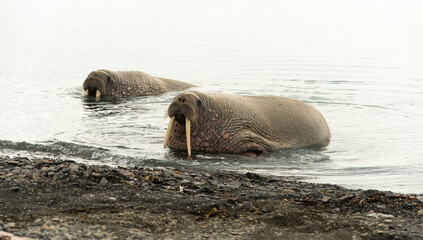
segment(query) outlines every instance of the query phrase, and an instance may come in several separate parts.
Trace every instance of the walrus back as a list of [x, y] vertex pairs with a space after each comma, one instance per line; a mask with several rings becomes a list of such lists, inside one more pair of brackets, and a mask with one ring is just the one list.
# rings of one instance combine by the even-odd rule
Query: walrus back
[[[304, 102], [284, 97], [272, 96], [250, 96], [223, 94], [210, 94], [213, 104], [213, 108], [224, 108], [223, 114], [231, 115], [232, 120], [232, 124], [239, 126], [251, 132], [255, 137], [261, 136], [263, 141], [270, 145], [266, 147], [270, 150], [277, 150], [283, 148], [291, 148], [304, 147], [326, 143], [330, 140], [331, 134], [326, 121], [321, 113], [314, 107]], [[240, 129], [233, 129], [234, 133]]]
[[177, 91], [186, 89], [194, 85], [174, 80], [155, 77], [143, 72], [139, 71], [116, 71], [102, 70], [107, 72], [111, 78], [111, 82], [107, 84], [106, 89], [112, 96], [119, 97], [137, 96], [158, 95], [168, 92], [173, 91]]
[[257, 126], [261, 133], [265, 132], [265, 136], [269, 139], [275, 139], [280, 142], [282, 147], [286, 147], [293, 148], [310, 146], [328, 142], [331, 136], [329, 128], [325, 119], [321, 113], [314, 107], [304, 102], [297, 100], [284, 97], [264, 96], [250, 97], [246, 97], [246, 101], [250, 105], [259, 126]]
[[188, 83], [176, 80], [174, 80], [166, 78], [154, 77], [157, 79], [163, 81], [163, 82], [166, 86], [169, 91], [180, 91], [193, 87], [195, 87], [195, 85]]

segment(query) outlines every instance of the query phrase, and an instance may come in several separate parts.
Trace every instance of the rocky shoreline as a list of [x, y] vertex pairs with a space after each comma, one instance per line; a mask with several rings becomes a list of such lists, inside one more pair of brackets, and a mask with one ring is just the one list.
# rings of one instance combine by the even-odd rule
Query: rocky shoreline
[[0, 240], [9, 239], [6, 234], [13, 234], [12, 239], [201, 239], [214, 239], [423, 239], [423, 196], [398, 194], [390, 192], [373, 190], [352, 190], [329, 184], [315, 184], [291, 180], [290, 178], [262, 176], [252, 173], [217, 172], [191, 168], [151, 167], [115, 167], [90, 165], [68, 161], [49, 159], [35, 159], [2, 157], [0, 163]]

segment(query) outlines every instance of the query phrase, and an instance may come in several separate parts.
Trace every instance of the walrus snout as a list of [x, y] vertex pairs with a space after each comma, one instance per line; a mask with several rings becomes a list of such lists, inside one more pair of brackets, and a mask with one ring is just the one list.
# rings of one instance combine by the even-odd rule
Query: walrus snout
[[185, 120], [185, 118], [190, 120], [191, 121], [195, 122], [196, 121], [199, 108], [199, 101], [200, 103], [198, 96], [195, 95], [191, 93], [183, 93], [175, 97], [173, 101], [168, 108], [167, 114], [171, 118], [175, 116], [176, 116], [175, 121], [176, 119], [179, 123], [183, 123]]
[[164, 146], [165, 149], [166, 147], [170, 137], [170, 134], [173, 129], [175, 125], [175, 118], [178, 118], [178, 124], [180, 120], [181, 121], [185, 120], [185, 124], [182, 125], [185, 126], [186, 134], [186, 138], [187, 146], [188, 156], [191, 156], [191, 121], [183, 115], [181, 114], [176, 114], [171, 117], [170, 120], [166, 133], [163, 146]]
[[168, 141], [170, 137], [170, 134], [174, 127], [175, 119], [180, 125], [185, 126], [188, 155], [189, 157], [191, 154], [191, 122], [195, 122], [197, 118], [198, 109], [201, 104], [201, 102], [199, 98], [196, 94], [188, 92], [189, 93], [183, 93], [175, 97], [173, 101], [167, 110], [167, 114], [170, 118], [170, 122], [165, 136], [164, 144], [164, 148], [166, 148]]
[[98, 89], [96, 86], [90, 86], [86, 89], [85, 90], [85, 96], [92, 96], [101, 95], [101, 91], [100, 93]]
[[196, 119], [196, 115], [197, 109], [189, 104], [183, 103], [184, 104], [176, 103], [175, 102], [171, 104], [168, 109], [168, 114], [170, 118], [175, 117], [175, 121], [176, 120], [181, 123], [185, 121], [185, 118], [190, 119], [188, 120], [195, 121]]
[[195, 113], [192, 108], [188, 105], [184, 103], [182, 104], [174, 102], [169, 107], [167, 113], [170, 117], [170, 121], [166, 133], [163, 146], [166, 148], [168, 141], [170, 137], [170, 134], [173, 129], [175, 125], [175, 120], [182, 126], [184, 126], [186, 131], [186, 136], [188, 155], [189, 157], [191, 154], [191, 139], [190, 135], [191, 129], [191, 120], [195, 114]]
[[99, 79], [95, 79], [89, 78], [90, 79], [86, 79], [83, 84], [83, 89], [85, 92], [85, 96], [89, 96], [100, 97], [101, 95], [105, 95], [105, 85], [103, 81]]
[[85, 93], [85, 96], [89, 96], [98, 97], [106, 95], [106, 82], [109, 77], [109, 76], [106, 72], [102, 71], [94, 71], [89, 74], [84, 82], [82, 87]]
[[185, 115], [179, 112], [174, 115], [176, 121], [183, 126], [185, 126], [186, 119]]

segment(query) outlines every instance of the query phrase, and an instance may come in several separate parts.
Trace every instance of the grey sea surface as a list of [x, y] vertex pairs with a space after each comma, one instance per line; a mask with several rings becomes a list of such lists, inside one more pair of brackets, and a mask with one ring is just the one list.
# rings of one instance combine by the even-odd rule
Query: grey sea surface
[[[234, 0], [196, 1], [192, 0], [122, 1], [43, 0], [37, 1], [0, 1], [0, 156], [13, 155], [70, 159], [98, 164], [123, 165], [197, 165], [205, 168], [304, 177], [306, 181], [337, 184], [352, 188], [389, 190], [406, 193], [423, 193], [423, 17], [423, 1], [371, 0], [322, 1], [290, 0], [284, 1]], [[330, 145], [322, 151], [307, 149], [286, 150], [253, 158], [224, 154], [213, 154], [194, 152], [190, 160], [185, 153], [162, 148], [162, 144], [168, 121], [163, 116], [175, 93], [153, 96], [98, 101], [84, 98], [81, 86], [89, 72], [102, 68], [113, 70], [140, 70], [152, 75], [190, 82], [200, 91], [255, 95], [277, 95], [303, 100], [321, 110], [329, 125], [333, 136]]]

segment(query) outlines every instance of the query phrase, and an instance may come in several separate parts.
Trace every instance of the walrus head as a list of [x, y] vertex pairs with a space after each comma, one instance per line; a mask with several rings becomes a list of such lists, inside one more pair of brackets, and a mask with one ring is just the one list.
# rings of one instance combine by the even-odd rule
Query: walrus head
[[108, 73], [104, 71], [98, 70], [99, 71], [94, 71], [89, 74], [84, 82], [82, 87], [85, 93], [84, 96], [92, 96], [97, 97], [104, 96], [106, 93], [106, 84], [110, 82], [112, 82]]
[[178, 127], [180, 128], [185, 127], [186, 132], [187, 148], [189, 157], [191, 154], [191, 141], [190, 137], [191, 133], [191, 122], [195, 123], [197, 121], [199, 108], [202, 103], [200, 97], [196, 94], [192, 92], [186, 92], [188, 93], [183, 93], [175, 97], [169, 107], [168, 106], [167, 114], [170, 118], [170, 122], [165, 136], [164, 144], [164, 148], [166, 148], [168, 141], [170, 137], [170, 134], [174, 127]]

